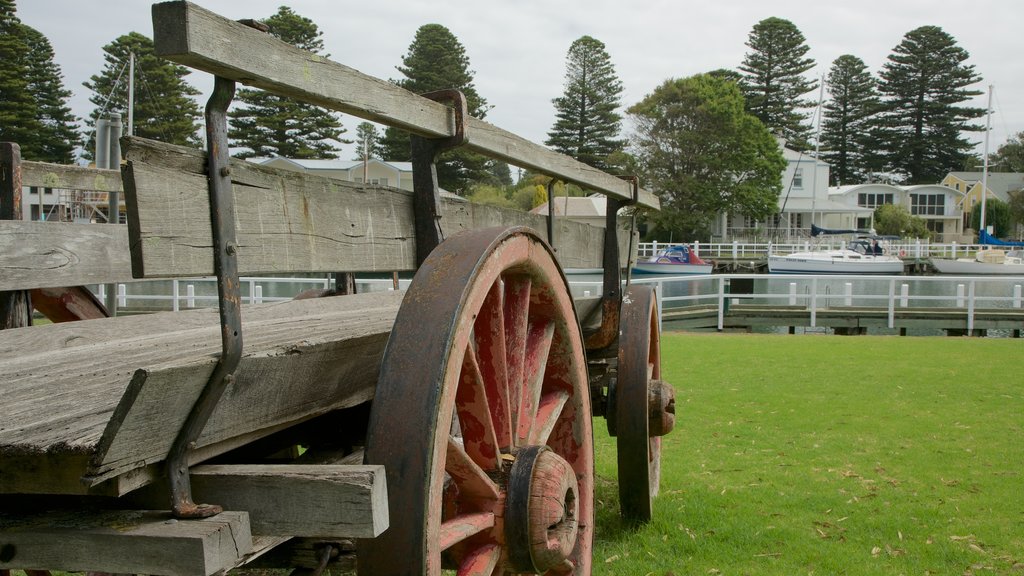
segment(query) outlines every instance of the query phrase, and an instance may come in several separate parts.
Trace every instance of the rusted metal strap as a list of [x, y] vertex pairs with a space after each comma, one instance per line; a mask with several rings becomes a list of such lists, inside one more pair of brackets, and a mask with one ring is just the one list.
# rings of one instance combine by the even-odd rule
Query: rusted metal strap
[[618, 226], [617, 213], [623, 207], [637, 203], [639, 187], [637, 177], [625, 178], [632, 182], [632, 199], [626, 201], [607, 196], [605, 234], [603, 258], [604, 275], [601, 307], [602, 319], [600, 327], [586, 338], [584, 347], [588, 350], [601, 350], [613, 344], [618, 336], [619, 328], [619, 320], [622, 298], [622, 281], [617, 230]]
[[222, 338], [222, 353], [214, 370], [181, 429], [168, 455], [168, 470], [174, 516], [181, 518], [200, 518], [212, 516], [222, 511], [220, 506], [194, 503], [192, 499], [188, 466], [189, 455], [227, 386], [234, 381], [234, 373], [240, 361], [242, 349], [241, 314], [241, 300], [238, 274], [234, 200], [230, 175], [227, 130], [227, 111], [235, 92], [235, 82], [216, 76], [215, 86], [206, 107], [206, 131], [208, 146], [208, 176], [214, 255], [214, 266], [218, 281], [219, 306]]
[[411, 146], [413, 170], [414, 213], [417, 253], [417, 266], [421, 265], [429, 254], [444, 238], [440, 223], [441, 214], [440, 201], [440, 191], [437, 183], [436, 164], [437, 156], [447, 150], [460, 146], [466, 142], [465, 126], [468, 115], [468, 103], [463, 93], [457, 90], [451, 89], [422, 94], [422, 96], [435, 101], [451, 103], [454, 116], [454, 134], [447, 137], [430, 139], [411, 134]]
[[547, 239], [550, 246], [555, 250], [554, 233], [554, 201], [553, 197], [556, 181], [553, 177], [547, 184], [547, 199], [548, 203], [547, 220]]

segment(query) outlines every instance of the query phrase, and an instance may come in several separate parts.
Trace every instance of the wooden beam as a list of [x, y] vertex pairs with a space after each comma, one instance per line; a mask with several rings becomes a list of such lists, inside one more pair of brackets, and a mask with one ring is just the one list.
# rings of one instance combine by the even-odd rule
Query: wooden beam
[[[0, 141], [0, 221], [5, 223], [21, 220], [22, 216], [22, 164], [19, 144]], [[32, 310], [30, 293], [17, 286], [18, 290], [0, 288], [0, 330], [28, 326], [32, 324]]]
[[[383, 466], [353, 465], [307, 465], [293, 464], [271, 465], [202, 465], [191, 469], [191, 486], [195, 501], [218, 504], [226, 509], [249, 512], [252, 534], [262, 536], [291, 536], [333, 538], [373, 538], [387, 528], [389, 519], [385, 479]], [[165, 482], [147, 487], [135, 501], [149, 507], [166, 507], [170, 496]]]
[[[305, 272], [382, 272], [414, 270], [416, 252], [411, 191], [369, 186], [298, 172], [260, 166], [234, 159], [231, 164], [239, 249], [239, 270], [241, 274]], [[124, 176], [133, 275], [148, 278], [213, 275], [213, 261], [204, 152], [132, 137], [123, 144], [128, 158]], [[441, 227], [447, 237], [463, 230], [485, 227], [523, 225], [542, 231], [546, 222], [544, 216], [448, 199], [443, 203]], [[561, 218], [556, 231], [557, 257], [564, 268], [600, 268], [604, 229]], [[628, 232], [618, 234], [624, 263], [629, 244]]]
[[43, 221], [0, 221], [0, 290], [50, 288], [100, 283], [132, 281], [127, 225], [93, 225]]
[[[295, 48], [270, 35], [226, 18], [187, 2], [174, 1], [153, 5], [154, 42], [158, 54], [175, 62], [279, 94], [398, 128], [430, 138], [445, 137], [454, 134], [452, 114], [446, 106], [318, 55]], [[469, 118], [466, 123], [468, 149], [621, 199], [630, 199], [633, 193], [629, 183], [477, 119]], [[639, 200], [642, 206], [659, 208], [658, 198], [642, 189]]]
[[25, 569], [160, 574], [175, 576], [209, 575], [235, 566], [241, 557], [253, 547], [247, 514], [243, 512], [224, 512], [214, 517], [200, 520], [176, 521], [166, 512], [138, 511], [93, 511], [76, 510], [23, 514], [0, 511], [0, 540], [3, 544], [4, 557], [0, 559], [0, 569]]
[[110, 192], [120, 192], [122, 188], [121, 176], [118, 170], [92, 168], [74, 165], [67, 165], [28, 161], [24, 161], [22, 165], [23, 169], [23, 186], [30, 187], [85, 191]]

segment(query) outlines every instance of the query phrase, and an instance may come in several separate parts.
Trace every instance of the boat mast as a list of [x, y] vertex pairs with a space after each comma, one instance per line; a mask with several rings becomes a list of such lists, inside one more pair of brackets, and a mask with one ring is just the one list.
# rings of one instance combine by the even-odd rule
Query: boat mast
[[989, 162], [989, 143], [993, 85], [988, 85], [988, 99], [986, 111], [986, 125], [984, 143], [984, 150], [983, 161], [981, 211], [979, 227], [979, 233], [986, 230], [985, 222], [986, 212], [987, 182]]
[[[818, 161], [820, 150], [820, 140], [821, 126], [822, 108], [824, 89], [824, 76], [822, 76], [820, 82], [820, 89], [817, 110], [815, 144], [812, 189], [812, 201], [811, 224], [815, 224], [816, 214], [816, 207], [818, 172]], [[829, 184], [826, 181], [826, 190]]]

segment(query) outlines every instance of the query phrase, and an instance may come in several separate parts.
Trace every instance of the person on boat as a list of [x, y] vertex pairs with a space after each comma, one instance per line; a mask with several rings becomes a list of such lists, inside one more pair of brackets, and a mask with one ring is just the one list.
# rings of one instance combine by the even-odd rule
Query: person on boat
[[878, 243], [877, 239], [873, 239], [872, 241], [870, 253], [874, 255], [882, 255], [883, 251], [881, 247]]

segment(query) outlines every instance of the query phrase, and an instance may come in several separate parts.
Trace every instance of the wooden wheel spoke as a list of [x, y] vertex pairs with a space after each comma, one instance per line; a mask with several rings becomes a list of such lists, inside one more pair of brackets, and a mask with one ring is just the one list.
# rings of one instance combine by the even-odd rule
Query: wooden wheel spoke
[[449, 438], [448, 442], [445, 465], [445, 472], [449, 474], [455, 482], [460, 494], [470, 499], [480, 499], [493, 500], [499, 498], [499, 488], [490, 478], [480, 466], [476, 464], [459, 443], [453, 438]]
[[501, 555], [501, 548], [493, 544], [489, 544], [476, 549], [471, 552], [464, 558], [459, 567], [457, 574], [459, 576], [491, 576], [494, 572]]
[[[505, 320], [505, 338], [509, 393], [512, 398], [517, 398], [522, 387], [524, 366], [529, 323], [529, 298], [531, 286], [531, 278], [524, 276], [513, 276], [505, 278], [504, 314]], [[516, 413], [519, 407], [518, 402], [512, 401], [513, 422], [516, 422]]]
[[469, 514], [460, 515], [446, 521], [441, 525], [439, 542], [441, 550], [445, 550], [464, 540], [494, 527], [495, 519], [493, 512], [481, 512]]
[[456, 408], [465, 449], [470, 458], [486, 470], [497, 470], [500, 463], [500, 446], [494, 421], [494, 410], [500, 403], [500, 398], [496, 401], [488, 396], [486, 383], [480, 368], [477, 353], [473, 346], [468, 346], [465, 352], [459, 386], [456, 392]]
[[519, 399], [519, 408], [517, 412], [517, 437], [520, 446], [529, 438], [536, 419], [545, 373], [554, 335], [554, 323], [549, 320], [531, 323], [528, 330], [528, 337], [524, 362], [524, 380]]
[[566, 390], [557, 390], [543, 396], [540, 400], [537, 412], [537, 417], [529, 439], [529, 445], [546, 445], [551, 434], [561, 415], [570, 396]]
[[488, 292], [474, 325], [474, 340], [476, 344], [476, 358], [485, 390], [495, 435], [500, 448], [512, 447], [512, 416], [508, 391], [507, 356], [503, 302], [502, 281], [495, 282]]

